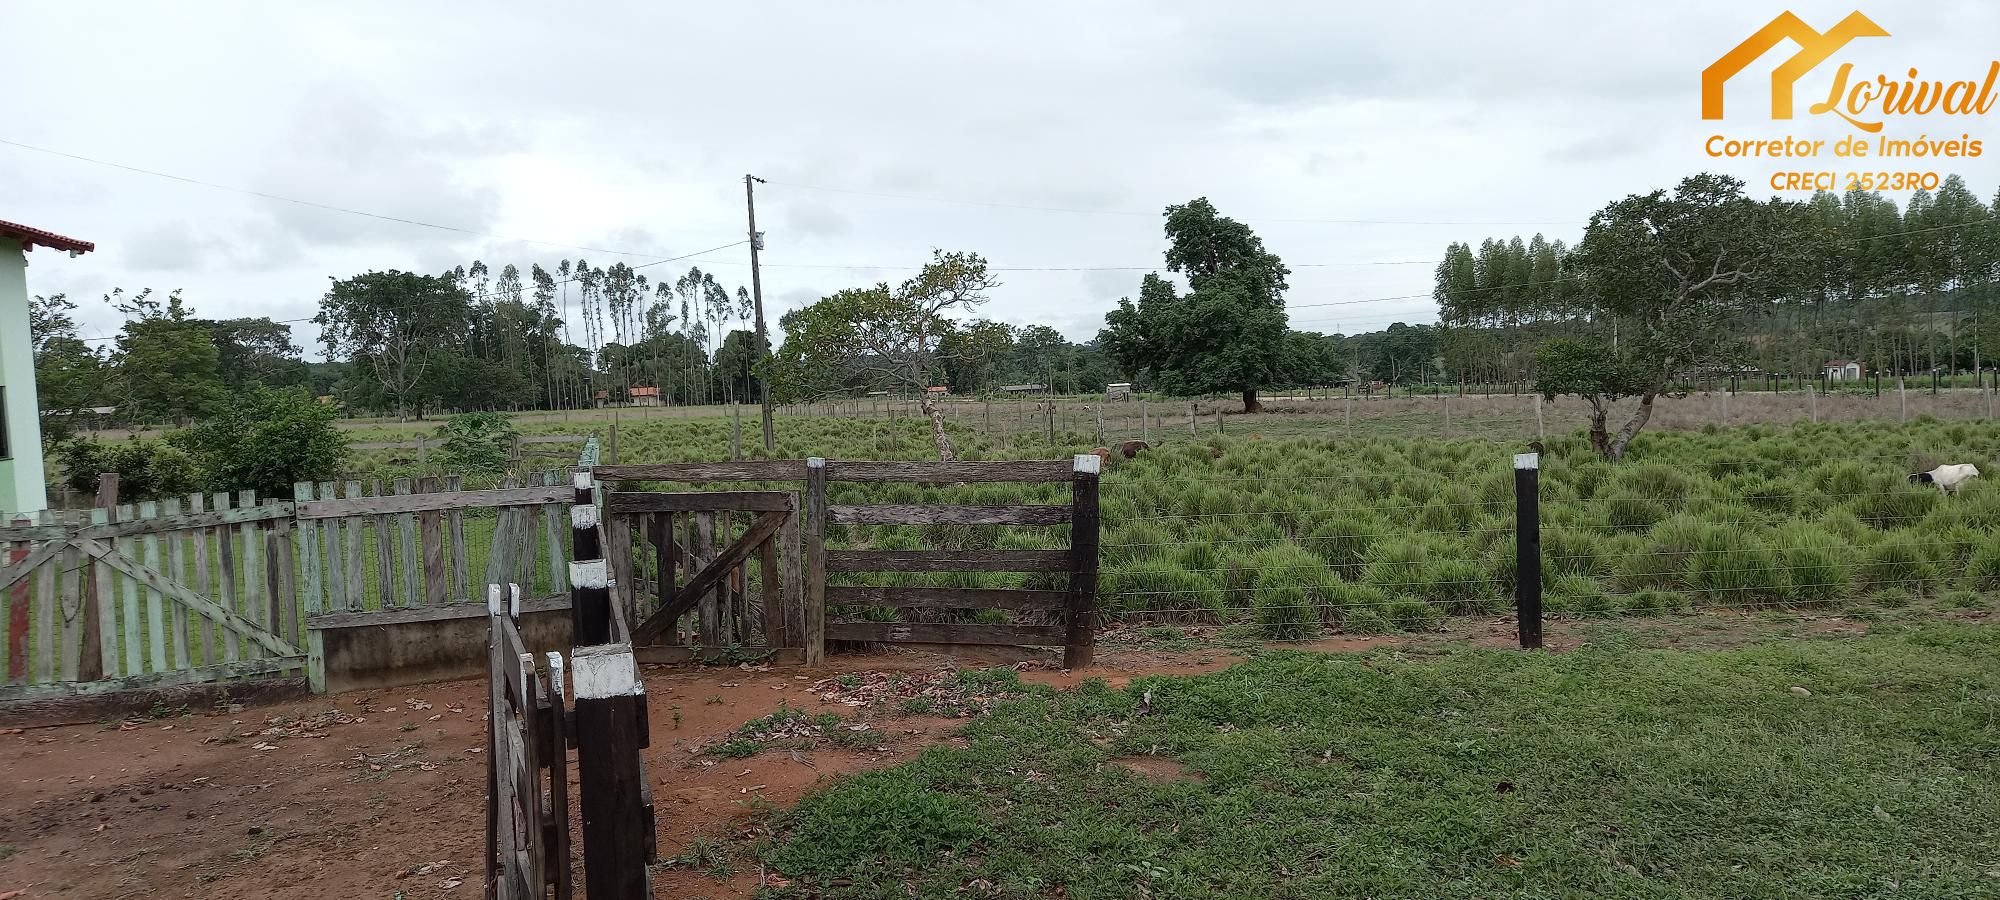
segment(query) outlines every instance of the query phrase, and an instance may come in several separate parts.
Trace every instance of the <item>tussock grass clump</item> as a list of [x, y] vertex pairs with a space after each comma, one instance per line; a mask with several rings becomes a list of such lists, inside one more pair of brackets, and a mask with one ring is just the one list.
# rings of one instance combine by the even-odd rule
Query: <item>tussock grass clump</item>
[[2000, 591], [2000, 536], [1990, 536], [1976, 547], [1968, 560], [1965, 571], [1966, 587], [1980, 591]]
[[1808, 523], [1796, 523], [1775, 530], [1771, 539], [1778, 563], [1788, 579], [1792, 598], [1807, 602], [1831, 602], [1845, 595], [1852, 586], [1852, 554], [1850, 544]]
[[1648, 498], [1622, 494], [1608, 497], [1601, 500], [1606, 527], [1622, 530], [1641, 530], [1649, 528], [1669, 516], [1669, 511], [1665, 504]]
[[1778, 556], [1760, 538], [1747, 533], [1718, 528], [1707, 533], [1705, 542], [1688, 558], [1686, 580], [1689, 588], [1715, 604], [1742, 606], [1764, 603], [1783, 598], [1788, 586], [1787, 572], [1782, 569]]
[[1867, 549], [1856, 569], [1856, 583], [1862, 588], [1885, 598], [1893, 592], [1921, 595], [1935, 587], [1938, 580], [1938, 570], [1921, 544], [1909, 534], [1892, 534], [1882, 538]]
[[1596, 534], [1573, 528], [1545, 528], [1542, 535], [1542, 548], [1544, 572], [1553, 576], [1573, 576], [1594, 577], [1609, 573], [1609, 562], [1605, 554], [1605, 540]]

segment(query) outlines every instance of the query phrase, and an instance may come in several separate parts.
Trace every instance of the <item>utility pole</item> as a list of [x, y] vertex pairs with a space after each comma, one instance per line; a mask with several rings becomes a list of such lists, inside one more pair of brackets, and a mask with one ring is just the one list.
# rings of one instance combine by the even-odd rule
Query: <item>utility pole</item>
[[[765, 180], [746, 173], [745, 180], [755, 324], [759, 361], [770, 359], [771, 352], [768, 340], [761, 290], [759, 255], [763, 242], [762, 233], [757, 230], [754, 208], [754, 184]], [[767, 378], [768, 374], [759, 378], [762, 434], [764, 447], [767, 453], [774, 449], [773, 412]]]

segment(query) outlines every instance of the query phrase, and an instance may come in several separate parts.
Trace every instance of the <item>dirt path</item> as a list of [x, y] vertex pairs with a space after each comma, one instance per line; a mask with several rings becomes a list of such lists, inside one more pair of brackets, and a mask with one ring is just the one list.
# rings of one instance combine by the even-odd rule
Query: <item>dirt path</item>
[[[484, 833], [484, 683], [459, 681], [250, 709], [166, 711], [158, 718], [0, 733], [0, 896], [99, 898], [475, 898], [482, 890], [476, 863]], [[653, 740], [645, 759], [654, 784], [661, 857], [682, 853], [696, 840], [723, 840], [756, 828], [760, 811], [792, 804], [831, 778], [906, 760], [925, 747], [950, 740], [960, 720], [852, 708], [823, 699], [812, 685], [838, 674], [950, 668], [951, 660], [926, 654], [838, 656], [823, 670], [653, 667], [645, 671]], [[1136, 643], [1136, 633], [1107, 633], [1097, 666], [1083, 674], [1030, 668], [1023, 679], [1065, 688], [1093, 676], [1118, 687], [1145, 674], [1193, 674], [1224, 669], [1242, 656], [1211, 633], [1191, 629], [1181, 642]], [[874, 740], [733, 759], [701, 751], [782, 705], [809, 712], [834, 711], [869, 722]], [[1384, 646], [1509, 645], [1511, 623], [1465, 622], [1454, 633], [1394, 638], [1336, 637], [1298, 647], [1335, 653]], [[707, 871], [670, 867], [655, 874], [659, 897], [746, 897], [760, 873], [740, 870], [720, 883]], [[1556, 621], [1548, 629], [1551, 647], [1574, 647], [1584, 629]], [[1848, 627], [1823, 623], [1803, 627], [1814, 632]], [[1729, 632], [1756, 631], [1737, 621]]]
[[[0, 893], [22, 889], [21, 900], [43, 897], [330, 898], [474, 898], [481, 892], [476, 863], [484, 833], [484, 684], [458, 681], [233, 711], [163, 711], [160, 718], [0, 733]], [[877, 721], [875, 745], [729, 759], [701, 752], [745, 723], [787, 706], [808, 711], [857, 712], [811, 691], [814, 682], [838, 673], [930, 670], [951, 665], [939, 656], [904, 654], [838, 657], [826, 670], [652, 667], [645, 671], [653, 740], [645, 759], [654, 784], [662, 857], [681, 853], [696, 837], [718, 839], [742, 833], [763, 809], [791, 804], [829, 778], [902, 761], [925, 747], [950, 739], [960, 720], [896, 715]], [[1194, 672], [1222, 668], [1236, 657], [1227, 654], [1112, 650], [1091, 674], [1119, 683], [1145, 671]], [[743, 896], [755, 887], [755, 871], [720, 885], [706, 872], [664, 868], [655, 879], [661, 897]], [[1076, 680], [1056, 672], [1031, 672], [1033, 679], [1061, 685]]]

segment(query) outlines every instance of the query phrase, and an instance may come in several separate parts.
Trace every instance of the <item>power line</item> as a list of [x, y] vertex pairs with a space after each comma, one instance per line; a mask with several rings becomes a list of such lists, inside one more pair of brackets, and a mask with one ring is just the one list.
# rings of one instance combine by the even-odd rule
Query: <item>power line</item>
[[463, 234], [523, 243], [624, 256], [657, 257], [658, 253], [629, 251], [525, 238], [359, 210], [198, 179], [85, 156], [0, 138], [0, 144], [73, 160], [214, 189], [339, 213]]
[[[994, 208], [1096, 215], [1159, 217], [1162, 213], [1149, 211], [1077, 208], [996, 202], [923, 195], [872, 191], [772, 181], [771, 184], [815, 191], [892, 199], [934, 202]], [[1288, 217], [1244, 217], [1242, 221], [1305, 224], [1445, 226], [1555, 225], [1583, 225], [1582, 221], [1442, 221]]]

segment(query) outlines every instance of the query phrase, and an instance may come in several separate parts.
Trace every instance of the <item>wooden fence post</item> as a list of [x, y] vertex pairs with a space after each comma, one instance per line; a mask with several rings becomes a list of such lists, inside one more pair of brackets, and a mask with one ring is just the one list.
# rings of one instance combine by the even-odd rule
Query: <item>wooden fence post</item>
[[1531, 649], [1542, 648], [1542, 599], [1538, 485], [1539, 454], [1533, 452], [1514, 455], [1516, 512], [1516, 599], [1518, 636], [1521, 647]]
[[804, 645], [806, 666], [823, 665], [826, 624], [825, 594], [826, 570], [825, 538], [827, 525], [826, 459], [814, 456], [806, 461], [805, 534], [806, 587], [804, 601]]
[[[96, 576], [100, 564], [93, 559], [88, 565], [92, 571], [83, 581], [85, 607], [79, 618], [83, 631], [83, 643], [79, 653], [77, 678], [82, 681], [94, 681], [106, 677], [111, 671], [105, 664], [103, 641], [109, 633], [102, 624], [100, 582], [108, 583], [108, 579], [101, 579]], [[119, 487], [119, 474], [112, 472], [100, 474], [93, 509], [102, 511], [108, 516], [117, 506]]]
[[1101, 458], [1094, 454], [1080, 454], [1073, 457], [1071, 535], [1064, 668], [1074, 670], [1089, 667], [1094, 662], [1096, 603], [1099, 560], [1099, 494]]
[[652, 897], [648, 865], [654, 853], [654, 832], [639, 751], [647, 745], [645, 697], [630, 644], [579, 645], [570, 658], [576, 702], [573, 718], [576, 734], [586, 893], [592, 897], [638, 900]]
[[594, 480], [590, 470], [584, 469], [573, 473], [572, 484], [575, 492], [570, 514], [572, 529], [572, 560], [569, 564], [569, 580], [571, 585], [572, 643], [578, 646], [598, 645], [609, 642], [611, 633], [608, 568], [604, 560], [599, 531], [600, 519], [594, 496]]

